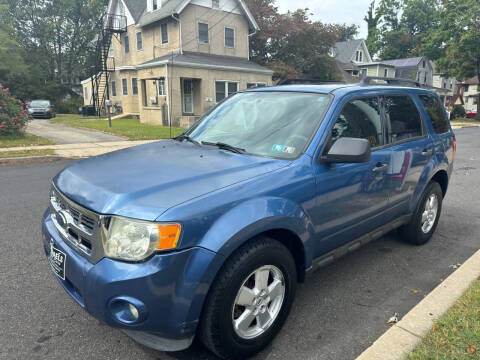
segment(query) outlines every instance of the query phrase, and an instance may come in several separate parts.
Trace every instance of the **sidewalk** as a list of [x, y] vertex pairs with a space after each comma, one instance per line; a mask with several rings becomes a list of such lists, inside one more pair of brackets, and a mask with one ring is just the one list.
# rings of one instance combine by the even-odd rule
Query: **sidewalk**
[[129, 141], [107, 142], [86, 143], [76, 144], [49, 145], [41, 146], [18, 147], [4, 148], [0, 148], [0, 152], [20, 151], [31, 150], [39, 150], [50, 149], [54, 151], [57, 156], [69, 158], [78, 158], [94, 156], [130, 147], [153, 142], [159, 140], [148, 140], [146, 141]]

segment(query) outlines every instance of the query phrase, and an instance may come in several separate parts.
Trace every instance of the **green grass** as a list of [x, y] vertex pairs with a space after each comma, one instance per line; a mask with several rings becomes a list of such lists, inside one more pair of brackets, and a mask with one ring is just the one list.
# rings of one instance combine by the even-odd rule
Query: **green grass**
[[480, 124], [480, 121], [479, 121], [474, 118], [457, 118], [453, 120], [451, 120], [451, 124], [458, 124], [460, 125], [464, 123], [476, 123]]
[[474, 283], [474, 284], [460, 300], [443, 316], [436, 322], [432, 330], [423, 341], [408, 358], [408, 360], [463, 360], [480, 359], [480, 279]]
[[[67, 126], [100, 131], [111, 134], [125, 137], [131, 140], [145, 140], [164, 139], [170, 137], [170, 128], [168, 127], [144, 124], [140, 123], [139, 119], [129, 118], [112, 120], [112, 128], [108, 128], [108, 121], [92, 117], [85, 118], [80, 115], [58, 115], [55, 119], [48, 120], [52, 123], [62, 124]], [[184, 130], [183, 128], [172, 127], [172, 136], [179, 136]]]
[[46, 145], [50, 145], [55, 143], [53, 141], [38, 136], [26, 133], [22, 133], [18, 135], [0, 135], [0, 148], [17, 147], [31, 146]]
[[39, 150], [28, 150], [10, 151], [0, 152], [0, 159], [3, 158], [27, 157], [34, 156], [41, 156], [54, 155], [54, 151], [50, 149], [43, 149]]

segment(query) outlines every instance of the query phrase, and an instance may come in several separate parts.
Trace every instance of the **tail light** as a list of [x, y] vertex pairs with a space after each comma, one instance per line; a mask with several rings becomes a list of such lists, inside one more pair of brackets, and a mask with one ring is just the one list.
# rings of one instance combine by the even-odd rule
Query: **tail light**
[[452, 164], [455, 160], [456, 148], [456, 138], [454, 136], [452, 143], [453, 151]]

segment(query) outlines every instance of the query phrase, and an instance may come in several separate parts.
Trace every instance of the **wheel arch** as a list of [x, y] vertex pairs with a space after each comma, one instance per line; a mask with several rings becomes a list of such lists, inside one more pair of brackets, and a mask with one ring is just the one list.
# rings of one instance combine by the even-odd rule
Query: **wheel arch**
[[430, 181], [433, 181], [438, 182], [442, 189], [443, 196], [445, 198], [448, 187], [449, 180], [448, 175], [446, 171], [442, 169], [442, 170], [437, 171], [432, 177]]

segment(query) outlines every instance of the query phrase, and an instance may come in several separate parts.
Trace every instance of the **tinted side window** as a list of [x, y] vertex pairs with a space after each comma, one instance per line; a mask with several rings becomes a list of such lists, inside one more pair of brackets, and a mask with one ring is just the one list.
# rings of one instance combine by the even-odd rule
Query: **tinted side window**
[[433, 127], [436, 133], [439, 134], [444, 133], [449, 131], [448, 123], [447, 118], [444, 111], [442, 106], [436, 97], [428, 95], [420, 95], [419, 97], [432, 122]]
[[331, 143], [332, 144], [338, 139], [342, 137], [362, 138], [368, 140], [373, 148], [384, 144], [383, 128], [381, 118], [379, 107], [379, 101], [377, 97], [352, 100], [345, 105], [336, 121], [332, 130]]
[[388, 142], [393, 143], [407, 139], [417, 137], [423, 135], [423, 130], [421, 117], [415, 104], [409, 96], [386, 96], [384, 103], [386, 117], [388, 129]]

